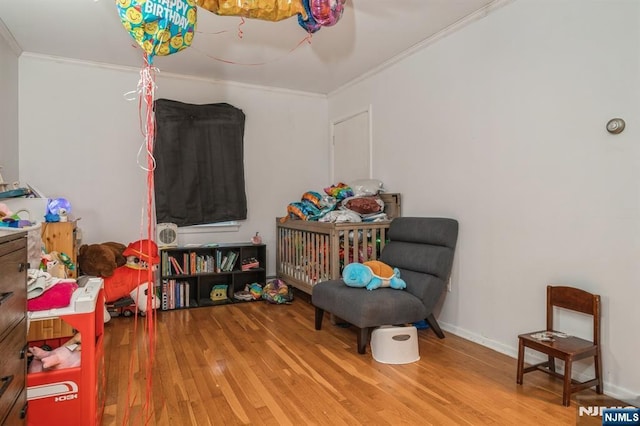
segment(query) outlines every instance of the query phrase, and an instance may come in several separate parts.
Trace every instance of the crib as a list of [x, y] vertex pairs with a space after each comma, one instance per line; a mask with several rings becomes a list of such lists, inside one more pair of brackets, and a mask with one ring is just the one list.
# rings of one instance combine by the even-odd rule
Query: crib
[[385, 193], [380, 195], [385, 204], [385, 208], [389, 221], [350, 223], [329, 223], [299, 220], [289, 220], [282, 222], [276, 217], [276, 275], [287, 283], [306, 293], [311, 294], [314, 285], [326, 280], [339, 278], [345, 265], [354, 262], [362, 262], [378, 259], [387, 239], [386, 235], [391, 219], [400, 215], [400, 194]]

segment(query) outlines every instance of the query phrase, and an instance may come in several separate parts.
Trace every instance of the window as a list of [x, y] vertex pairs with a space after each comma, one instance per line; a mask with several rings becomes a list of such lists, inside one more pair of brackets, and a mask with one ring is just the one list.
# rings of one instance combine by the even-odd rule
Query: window
[[243, 142], [245, 115], [241, 110], [225, 103], [194, 105], [171, 100], [160, 99], [155, 102], [156, 138], [154, 145], [154, 155], [156, 162], [154, 177], [156, 216], [158, 222], [171, 222], [181, 226], [205, 224], [246, 219], [247, 214], [243, 158]]

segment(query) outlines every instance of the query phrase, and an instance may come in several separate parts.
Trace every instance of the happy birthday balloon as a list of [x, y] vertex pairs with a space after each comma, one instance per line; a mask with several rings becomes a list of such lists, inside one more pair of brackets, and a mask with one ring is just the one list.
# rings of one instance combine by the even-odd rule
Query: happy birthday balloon
[[196, 24], [197, 12], [195, 0], [115, 0], [122, 23], [125, 28], [148, 55], [150, 61], [154, 55], [166, 56], [187, 48], [192, 43]]
[[306, 19], [307, 13], [302, 4], [302, 0], [196, 0], [200, 7], [222, 16], [239, 16], [256, 19], [275, 21], [286, 19], [299, 14], [303, 14]]

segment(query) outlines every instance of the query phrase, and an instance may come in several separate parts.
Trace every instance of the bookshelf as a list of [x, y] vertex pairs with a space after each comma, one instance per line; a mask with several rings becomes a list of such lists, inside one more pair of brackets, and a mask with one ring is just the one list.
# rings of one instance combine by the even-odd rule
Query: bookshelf
[[234, 243], [228, 244], [205, 245], [197, 247], [160, 248], [160, 278], [158, 284], [158, 292], [161, 296], [161, 310], [170, 310], [233, 303], [242, 303], [246, 301], [234, 299], [234, 293], [244, 290], [247, 284], [258, 283], [263, 286], [266, 284], [266, 244]]

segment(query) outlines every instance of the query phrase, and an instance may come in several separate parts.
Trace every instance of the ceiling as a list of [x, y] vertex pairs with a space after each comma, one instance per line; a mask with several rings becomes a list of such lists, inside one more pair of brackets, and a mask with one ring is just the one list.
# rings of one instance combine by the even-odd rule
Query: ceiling
[[[240, 17], [219, 16], [198, 7], [196, 34], [191, 47], [169, 56], [155, 57], [154, 62], [161, 73], [173, 73], [215, 80], [222, 80], [323, 94], [329, 93], [424, 42], [432, 40], [444, 31], [453, 29], [482, 16], [504, 0], [347, 0], [343, 16], [336, 25], [324, 28], [312, 35], [310, 43], [304, 40], [307, 34], [299, 25], [296, 17], [277, 22], [248, 19], [244, 22]], [[0, 32], [17, 51], [50, 56], [139, 68], [142, 64], [142, 51], [121, 24], [114, 0], [2, 0], [0, 4]]]

